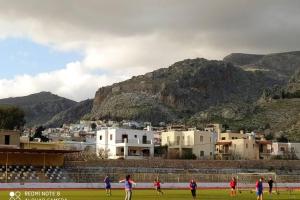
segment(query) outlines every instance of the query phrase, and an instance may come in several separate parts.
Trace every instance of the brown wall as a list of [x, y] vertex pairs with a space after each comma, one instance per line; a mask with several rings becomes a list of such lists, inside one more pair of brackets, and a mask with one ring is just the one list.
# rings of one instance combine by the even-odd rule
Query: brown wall
[[[44, 164], [44, 156], [43, 154], [35, 153], [37, 154], [32, 153], [28, 154], [24, 153], [8, 153], [8, 165], [24, 165], [43, 166]], [[46, 153], [45, 158], [45, 165], [48, 166], [62, 166], [64, 163], [64, 158], [63, 154], [53, 154], [47, 155]], [[5, 165], [6, 163], [7, 158], [7, 154], [5, 153], [0, 153], [0, 165]]]
[[65, 164], [67, 165], [88, 166], [111, 167], [130, 167], [161, 168], [167, 168], [190, 169], [235, 169], [239, 168], [250, 169], [294, 169], [300, 170], [300, 160], [245, 160], [235, 161], [213, 160], [177, 160], [155, 159], [150, 159], [148, 160], [105, 160], [90, 162], [66, 161]]

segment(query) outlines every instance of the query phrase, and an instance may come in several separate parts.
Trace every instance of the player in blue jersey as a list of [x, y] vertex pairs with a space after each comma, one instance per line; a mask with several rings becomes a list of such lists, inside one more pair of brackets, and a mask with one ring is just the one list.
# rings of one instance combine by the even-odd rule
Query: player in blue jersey
[[196, 193], [197, 185], [194, 179], [193, 178], [190, 182], [189, 187], [190, 188], [193, 199], [196, 199]]
[[256, 190], [257, 200], [263, 200], [263, 178], [260, 178], [256, 183]]
[[137, 184], [132, 180], [130, 179], [130, 175], [127, 175], [124, 180], [120, 180], [119, 183], [125, 183], [125, 200], [131, 200], [132, 196], [132, 186]]
[[108, 196], [111, 196], [111, 181], [108, 175], [107, 175], [104, 180], [106, 193]]

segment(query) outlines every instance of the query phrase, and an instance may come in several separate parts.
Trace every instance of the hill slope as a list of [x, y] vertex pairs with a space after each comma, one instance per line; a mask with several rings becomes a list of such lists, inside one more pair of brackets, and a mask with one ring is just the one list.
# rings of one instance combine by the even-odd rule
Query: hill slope
[[29, 126], [37, 125], [41, 125], [45, 123], [51, 119], [55, 115], [63, 110], [65, 110], [77, 104], [76, 102], [53, 94], [49, 92], [42, 92], [22, 97], [8, 98], [4, 99], [0, 99], [0, 105], [12, 105], [17, 106], [24, 110], [25, 114], [26, 125]]
[[99, 89], [96, 93], [93, 105], [92, 116], [96, 118], [129, 119], [133, 119], [156, 122], [163, 121], [172, 121], [187, 118], [198, 112], [206, 109], [210, 107], [219, 106], [228, 103], [234, 103], [238, 104], [255, 102], [260, 96], [264, 88], [267, 88], [277, 84], [281, 85], [283, 82], [267, 76], [262, 72], [250, 72], [234, 66], [232, 64], [221, 61], [212, 61], [196, 58], [198, 59], [189, 59], [178, 62], [167, 68], [160, 69], [144, 75], [135, 77], [123, 82], [118, 83], [105, 87]]
[[285, 80], [289, 80], [291, 76], [295, 73], [296, 70], [300, 68], [300, 51], [293, 51], [295, 52], [290, 52], [278, 53], [263, 55], [248, 54], [234, 53], [229, 55], [224, 58], [224, 61], [229, 62], [241, 67], [246, 70], [261, 70], [269, 72], [273, 76], [277, 76], [277, 77]]
[[78, 103], [71, 107], [57, 114], [50, 119], [45, 125], [45, 126], [50, 127], [60, 127], [65, 123], [73, 123], [77, 122], [83, 117], [91, 112], [93, 101], [92, 99], [89, 99]]

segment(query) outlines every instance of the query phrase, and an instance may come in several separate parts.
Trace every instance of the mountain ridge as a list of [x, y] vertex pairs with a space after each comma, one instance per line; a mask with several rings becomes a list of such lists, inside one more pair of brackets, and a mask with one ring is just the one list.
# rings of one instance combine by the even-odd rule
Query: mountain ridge
[[59, 96], [48, 92], [41, 92], [29, 95], [20, 97], [13, 97], [2, 99], [0, 99], [0, 105], [12, 105], [20, 107], [25, 112], [25, 116], [26, 126], [35, 126], [42, 125], [52, 118], [55, 115], [63, 110], [65, 110], [77, 104], [77, 102]]
[[[145, 116], [145, 112], [162, 113], [166, 115], [170, 118], [177, 119], [188, 117], [197, 111], [200, 111], [207, 107], [214, 106], [228, 102], [253, 102], [257, 100], [261, 94], [263, 88], [278, 84], [283, 84], [282, 81], [265, 76], [263, 72], [248, 72], [227, 62], [222, 61], [208, 60], [200, 58], [188, 59], [177, 62], [167, 68], [163, 68], [147, 73], [144, 75], [137, 76], [125, 81], [101, 88], [96, 93], [92, 113], [95, 118], [126, 118], [148, 120], [154, 120], [156, 124], [162, 117], [156, 119], [152, 116]], [[139, 101], [138, 107], [134, 104], [136, 97]], [[168, 112], [161, 112], [162, 108]]]

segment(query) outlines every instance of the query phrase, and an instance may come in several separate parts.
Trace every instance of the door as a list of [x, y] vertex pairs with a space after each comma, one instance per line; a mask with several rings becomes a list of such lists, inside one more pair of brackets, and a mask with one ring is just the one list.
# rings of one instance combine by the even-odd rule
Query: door
[[147, 144], [147, 136], [143, 136], [142, 140], [143, 144]]
[[10, 135], [5, 135], [5, 145], [9, 145], [10, 143]]
[[122, 142], [125, 143], [125, 138], [128, 144], [128, 135], [127, 134], [123, 134], [122, 137]]

